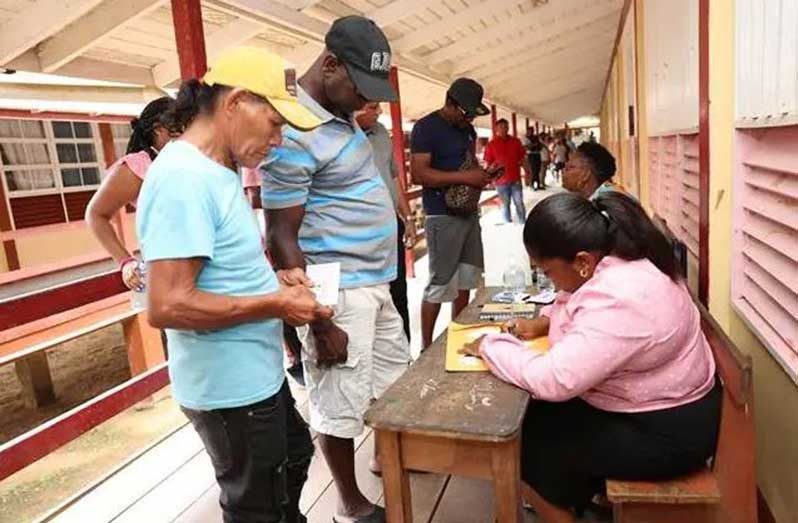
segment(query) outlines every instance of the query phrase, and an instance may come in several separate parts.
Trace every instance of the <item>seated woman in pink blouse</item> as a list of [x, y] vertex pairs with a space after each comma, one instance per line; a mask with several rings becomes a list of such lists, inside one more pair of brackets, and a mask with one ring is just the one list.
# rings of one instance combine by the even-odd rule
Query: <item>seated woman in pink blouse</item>
[[[532, 262], [550, 278], [559, 290], [557, 301], [536, 320], [517, 320], [504, 326], [505, 334], [489, 335], [465, 350], [482, 356], [495, 376], [528, 391], [533, 399], [523, 427], [522, 478], [532, 489], [528, 499], [545, 523], [574, 522], [573, 512], [586, 506], [608, 478], [636, 480], [672, 477], [701, 468], [714, 453], [718, 430], [721, 397], [713, 356], [700, 326], [700, 315], [678, 270], [670, 244], [634, 199], [617, 192], [606, 192], [592, 201], [575, 194], [565, 193], [546, 198], [531, 211], [524, 228], [524, 242]], [[518, 340], [548, 335], [552, 347], [545, 355], [530, 351]]]
[[87, 208], [85, 218], [96, 238], [119, 265], [125, 285], [131, 289], [141, 289], [143, 284], [139, 270], [139, 262], [127, 249], [117, 235], [111, 221], [119, 210], [129, 203], [135, 204], [146, 172], [158, 153], [172, 138], [165, 126], [161, 124], [161, 117], [172, 105], [173, 100], [168, 97], [161, 97], [147, 104], [139, 117], [131, 122], [132, 132], [125, 155], [108, 168], [101, 186], [92, 198]]

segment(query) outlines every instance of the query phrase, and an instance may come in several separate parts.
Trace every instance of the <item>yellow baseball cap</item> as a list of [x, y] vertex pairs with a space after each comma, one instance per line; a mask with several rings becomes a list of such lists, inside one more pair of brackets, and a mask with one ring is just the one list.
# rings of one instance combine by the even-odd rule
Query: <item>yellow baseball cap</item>
[[291, 126], [301, 130], [311, 130], [323, 122], [297, 100], [296, 72], [284, 59], [277, 55], [257, 47], [239, 46], [224, 51], [217, 58], [202, 79], [205, 84], [242, 88], [265, 98], [274, 108]]

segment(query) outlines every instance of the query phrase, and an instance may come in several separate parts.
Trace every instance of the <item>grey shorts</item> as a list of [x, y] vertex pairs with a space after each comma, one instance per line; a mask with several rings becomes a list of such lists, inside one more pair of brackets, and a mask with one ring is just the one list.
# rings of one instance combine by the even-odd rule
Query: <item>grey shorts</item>
[[430, 278], [424, 292], [424, 300], [431, 303], [443, 303], [455, 300], [460, 290], [469, 290], [477, 288], [484, 269], [483, 250], [479, 214], [467, 217], [444, 215], [435, 215], [426, 217], [425, 230], [428, 245]]

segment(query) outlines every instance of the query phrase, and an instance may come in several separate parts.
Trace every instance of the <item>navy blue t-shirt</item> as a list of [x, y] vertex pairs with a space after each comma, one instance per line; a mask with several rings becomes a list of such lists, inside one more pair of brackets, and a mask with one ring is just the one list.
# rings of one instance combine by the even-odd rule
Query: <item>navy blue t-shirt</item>
[[[443, 171], [459, 171], [464, 162], [467, 153], [472, 150], [476, 134], [472, 126], [462, 129], [452, 126], [437, 111], [422, 118], [415, 123], [411, 136], [411, 153], [431, 153], [431, 168]], [[428, 188], [424, 187], [422, 196], [424, 209], [427, 215], [447, 215], [444, 193], [444, 188]]]

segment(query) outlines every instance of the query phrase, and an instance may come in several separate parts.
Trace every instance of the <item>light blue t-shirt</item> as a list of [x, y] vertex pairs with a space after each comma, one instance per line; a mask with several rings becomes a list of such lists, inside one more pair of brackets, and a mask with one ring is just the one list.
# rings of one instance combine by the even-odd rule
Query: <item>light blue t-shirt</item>
[[[175, 141], [164, 148], [148, 171], [138, 199], [137, 231], [144, 259], [148, 262], [169, 259], [204, 258], [205, 262], [196, 283], [198, 289], [219, 295], [240, 296], [263, 295], [280, 289], [275, 274], [265, 257], [255, 216], [245, 197], [239, 175], [208, 158], [187, 141]], [[174, 397], [180, 405], [197, 410], [206, 410], [244, 406], [267, 398], [278, 392], [284, 380], [281, 320], [271, 319], [215, 330], [166, 330], [169, 346], [169, 368]]]

